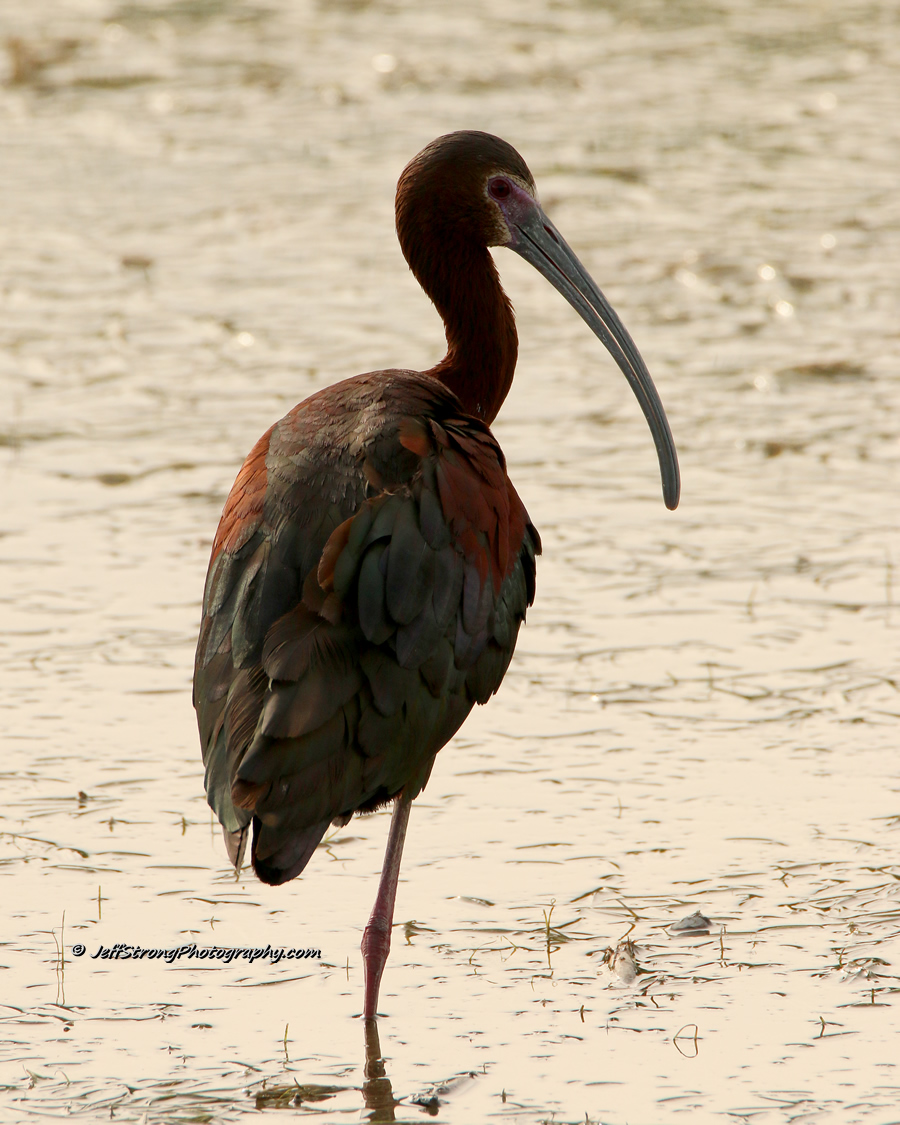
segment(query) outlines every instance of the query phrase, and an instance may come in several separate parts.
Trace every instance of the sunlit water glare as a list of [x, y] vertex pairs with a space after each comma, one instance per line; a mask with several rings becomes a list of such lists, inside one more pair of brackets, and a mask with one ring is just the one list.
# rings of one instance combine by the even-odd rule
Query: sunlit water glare
[[[0, 66], [0, 482], [0, 652], [3, 759], [0, 1085], [4, 1120], [236, 1121], [263, 1108], [327, 1120], [651, 1124], [669, 1121], [900, 1122], [900, 799], [897, 780], [900, 403], [896, 294], [900, 291], [900, 12], [892, 1], [455, 3], [50, 0], [5, 8]], [[503, 690], [442, 753], [411, 818], [376, 1046], [365, 1068], [359, 940], [376, 888], [388, 817], [357, 820], [325, 842], [301, 880], [274, 890], [232, 873], [205, 802], [189, 682], [211, 535], [237, 468], [259, 434], [303, 396], [343, 376], [386, 366], [425, 367], [440, 356], [441, 326], [404, 266], [393, 235], [393, 187], [404, 162], [436, 134], [482, 127], [515, 143], [535, 174], [543, 203], [630, 327], [658, 383], [680, 451], [685, 488], [678, 513], [663, 508], [652, 441], [623, 379], [578, 318], [525, 264], [500, 250], [496, 258], [518, 313], [522, 350], [516, 384], [494, 428], [544, 545], [536, 601]], [[322, 959], [227, 964], [93, 959], [116, 941], [162, 949], [186, 944], [320, 948]], [[671, 928], [699, 910], [711, 923], [701, 932]]]

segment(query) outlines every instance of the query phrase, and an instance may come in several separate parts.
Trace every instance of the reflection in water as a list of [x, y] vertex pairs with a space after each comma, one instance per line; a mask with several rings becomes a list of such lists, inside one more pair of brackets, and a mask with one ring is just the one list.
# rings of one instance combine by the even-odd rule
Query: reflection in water
[[699, 1054], [699, 1029], [697, 1023], [689, 1023], [680, 1029], [673, 1038], [673, 1044], [682, 1056], [688, 1058], [697, 1058]]
[[398, 1102], [394, 1099], [391, 1083], [385, 1072], [385, 1064], [381, 1052], [377, 1021], [371, 1019], [364, 1022], [365, 1034], [365, 1081], [362, 1088], [363, 1097], [369, 1120], [373, 1122], [392, 1122], [396, 1121], [394, 1109]]

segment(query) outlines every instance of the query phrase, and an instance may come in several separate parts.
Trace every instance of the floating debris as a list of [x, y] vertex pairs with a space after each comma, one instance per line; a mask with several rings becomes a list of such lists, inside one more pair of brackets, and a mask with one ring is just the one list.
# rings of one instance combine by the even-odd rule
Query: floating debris
[[712, 927], [712, 922], [698, 910], [674, 923], [669, 927], [670, 933], [691, 933], [708, 931]]
[[305, 1103], [315, 1103], [325, 1101], [348, 1088], [347, 1087], [312, 1084], [299, 1084], [295, 1080], [294, 1084], [269, 1086], [250, 1091], [256, 1102], [256, 1109], [298, 1107]]
[[638, 964], [636, 949], [633, 942], [629, 939], [621, 940], [613, 951], [610, 947], [604, 951], [602, 960], [626, 985], [634, 982], [639, 973], [644, 972]]
[[429, 1115], [433, 1116], [437, 1115], [441, 1103], [436, 1094], [423, 1094], [414, 1095], [410, 1097], [410, 1104], [415, 1105], [425, 1110]]

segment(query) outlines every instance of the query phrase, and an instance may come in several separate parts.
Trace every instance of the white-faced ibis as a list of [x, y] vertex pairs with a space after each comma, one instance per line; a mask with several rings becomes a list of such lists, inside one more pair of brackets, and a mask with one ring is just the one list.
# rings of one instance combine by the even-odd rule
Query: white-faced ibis
[[481, 132], [458, 132], [435, 140], [411, 161], [400, 177], [396, 198], [396, 228], [407, 264], [445, 321], [446, 357], [426, 372], [391, 369], [356, 376], [315, 393], [274, 424], [256, 444], [237, 476], [216, 533], [206, 584], [194, 684], [209, 802], [222, 823], [229, 856], [239, 869], [250, 826], [252, 866], [263, 882], [280, 885], [301, 873], [328, 828], [394, 801], [393, 815], [378, 895], [362, 941], [365, 976], [364, 1017], [373, 1018], [388, 950], [401, 854], [411, 803], [426, 784], [437, 752], [458, 730], [475, 703], [485, 704], [500, 686], [533, 595], [540, 539], [507, 475], [504, 457], [489, 428], [511, 386], [517, 357], [515, 318], [487, 247], [508, 246], [537, 268], [567, 299], [614, 357], [638, 397], [656, 443], [666, 505], [675, 508], [679, 494], [678, 460], [665, 414], [641, 355], [615, 313], [537, 202], [534, 181], [523, 159], [507, 142]]

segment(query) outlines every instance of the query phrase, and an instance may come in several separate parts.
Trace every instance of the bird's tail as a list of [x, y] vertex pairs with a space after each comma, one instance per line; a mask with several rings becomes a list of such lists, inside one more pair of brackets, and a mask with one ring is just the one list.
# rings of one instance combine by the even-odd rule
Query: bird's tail
[[230, 831], [223, 827], [223, 834], [228, 855], [238, 874], [242, 866], [246, 847], [249, 825], [245, 825], [235, 831]]
[[325, 820], [292, 835], [286, 840], [266, 841], [266, 829], [255, 815], [253, 819], [252, 865], [260, 880], [270, 885], [279, 885], [292, 879], [302, 872], [328, 828], [329, 821]]

